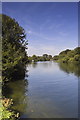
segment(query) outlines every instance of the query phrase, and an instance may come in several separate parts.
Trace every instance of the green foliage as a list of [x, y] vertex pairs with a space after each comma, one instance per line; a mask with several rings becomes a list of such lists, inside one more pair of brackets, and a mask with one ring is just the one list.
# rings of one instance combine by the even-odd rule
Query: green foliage
[[35, 55], [33, 55], [32, 57], [32, 61], [33, 59], [35, 63], [37, 60], [37, 56]]
[[60, 55], [64, 55], [71, 51], [72, 50], [67, 49], [67, 50], [60, 52], [59, 56]]
[[52, 59], [52, 55], [48, 55], [48, 58], [51, 59]]
[[67, 63], [69, 59], [69, 58], [70, 57], [66, 56], [62, 58], [63, 63]]
[[72, 58], [69, 58], [68, 62], [70, 63], [74, 62], [74, 57], [70, 57]]
[[27, 47], [26, 47], [28, 43], [27, 42], [25, 39], [26, 37], [24, 29], [20, 26], [19, 26], [18, 22], [17, 22], [13, 19], [5, 15], [2, 15], [2, 71], [3, 77], [4, 79], [2, 80], [6, 80], [10, 79], [9, 80], [15, 77], [16, 75], [16, 78], [23, 76], [24, 76], [25, 69], [25, 65], [27, 61], [28, 58], [27, 57], [26, 51]]
[[80, 47], [78, 47], [74, 49], [75, 53], [76, 54], [80, 54]]
[[56, 54], [53, 58], [53, 60], [58, 60], [59, 58], [58, 54], [57, 56]]
[[54, 56], [53, 59], [54, 60], [59, 61], [57, 62], [70, 63], [75, 63], [79, 64], [80, 62], [80, 47], [75, 48], [74, 50], [70, 50], [68, 49], [64, 51], [61, 52], [58, 56]]
[[0, 108], [0, 112], [2, 113], [2, 117], [1, 120], [6, 120], [4, 119], [13, 120], [15, 119], [10, 117], [14, 115], [14, 112], [8, 111], [4, 106]]
[[43, 57], [47, 58], [49, 56], [47, 54], [43, 54]]
[[74, 49], [73, 51], [72, 49], [70, 52], [69, 51], [67, 55], [70, 57], [74, 57], [75, 53]]
[[31, 62], [32, 61], [32, 57], [29, 56], [28, 58], [28, 62]]
[[76, 61], [80, 62], [80, 55], [78, 54], [74, 56], [74, 61]]
[[43, 56], [39, 56], [33, 55], [31, 58], [29, 55], [28, 60], [30, 62], [35, 61], [33, 62], [42, 61], [50, 61], [52, 58], [52, 56], [47, 54], [43, 54]]
[[14, 111], [9, 110], [8, 107], [4, 107], [2, 104], [2, 102], [0, 102], [0, 120], [18, 120], [19, 114], [20, 113], [17, 113]]

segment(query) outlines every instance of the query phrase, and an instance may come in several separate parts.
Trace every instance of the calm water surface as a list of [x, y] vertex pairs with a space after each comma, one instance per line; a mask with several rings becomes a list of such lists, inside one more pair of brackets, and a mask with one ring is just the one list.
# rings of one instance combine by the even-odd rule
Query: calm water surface
[[[21, 80], [14, 82], [10, 82], [8, 85], [10, 92], [7, 96], [13, 99], [14, 99], [14, 105], [12, 108], [17, 110], [21, 113], [21, 117], [24, 118], [28, 117], [29, 118], [77, 118], [78, 116], [78, 79], [79, 73], [78, 68], [73, 65], [59, 64], [51, 61], [49, 62], [39, 62], [34, 64], [30, 64], [27, 66], [28, 72], [26, 72], [25, 80]], [[28, 74], [28, 78], [27, 76]]]

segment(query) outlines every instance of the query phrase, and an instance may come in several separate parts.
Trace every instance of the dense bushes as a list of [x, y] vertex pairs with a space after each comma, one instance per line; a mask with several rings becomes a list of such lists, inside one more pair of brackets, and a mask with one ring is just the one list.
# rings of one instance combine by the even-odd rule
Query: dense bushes
[[18, 22], [17, 22], [13, 19], [5, 15], [2, 15], [2, 71], [3, 79], [4, 81], [14, 79], [14, 78], [17, 79], [20, 77], [20, 78], [24, 76], [25, 72], [25, 65], [27, 61], [28, 58], [26, 52], [27, 46], [26, 48], [27, 44], [27, 41], [25, 39], [26, 37], [24, 29], [20, 26], [19, 26]]
[[68, 50], [66, 50], [61, 52], [58, 56], [54, 56], [53, 59], [54, 60], [59, 61], [57, 62], [70, 63], [80, 63], [80, 47], [78, 47], [73, 50], [66, 49]]

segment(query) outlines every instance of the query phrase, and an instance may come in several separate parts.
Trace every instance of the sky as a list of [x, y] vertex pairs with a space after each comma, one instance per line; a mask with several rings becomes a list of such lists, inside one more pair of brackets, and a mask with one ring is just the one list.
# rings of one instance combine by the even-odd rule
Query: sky
[[2, 7], [2, 13], [7, 15], [13, 18], [25, 29], [26, 35], [26, 40], [28, 40], [28, 55], [30, 56], [34, 54], [37, 55], [49, 54], [53, 55], [53, 56], [58, 54], [62, 51], [66, 49], [73, 49], [78, 46], [78, 3], [76, 2], [3, 2]]

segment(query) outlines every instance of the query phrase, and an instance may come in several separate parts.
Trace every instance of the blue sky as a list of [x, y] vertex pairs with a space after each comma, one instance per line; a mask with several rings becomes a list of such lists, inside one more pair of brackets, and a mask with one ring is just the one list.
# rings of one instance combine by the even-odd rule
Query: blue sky
[[41, 55], [45, 53], [53, 55], [57, 54], [63, 50], [68, 49], [66, 48], [73, 49], [78, 46], [78, 4], [75, 2], [63, 2], [65, 3], [59, 2], [51, 2], [53, 3], [47, 2], [20, 2], [4, 2], [2, 5], [2, 12], [7, 15], [11, 17], [16, 19], [21, 26], [25, 29], [27, 35], [28, 43], [28, 54], [31, 55], [35, 54], [37, 55]]

